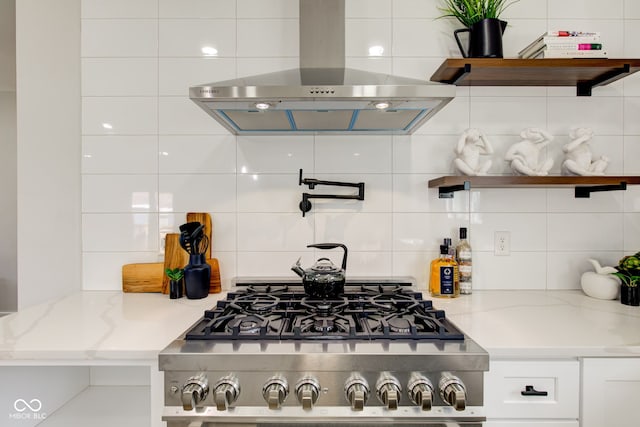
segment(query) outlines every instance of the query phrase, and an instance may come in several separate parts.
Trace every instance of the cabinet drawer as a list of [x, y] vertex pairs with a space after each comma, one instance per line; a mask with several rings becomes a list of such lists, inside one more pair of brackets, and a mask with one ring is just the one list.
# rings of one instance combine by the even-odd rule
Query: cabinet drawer
[[[549, 418], [560, 419], [577, 419], [579, 414], [579, 361], [491, 361], [490, 370], [485, 376], [485, 407], [488, 418], [537, 419]], [[546, 395], [522, 395], [528, 386], [537, 391], [546, 392]]]

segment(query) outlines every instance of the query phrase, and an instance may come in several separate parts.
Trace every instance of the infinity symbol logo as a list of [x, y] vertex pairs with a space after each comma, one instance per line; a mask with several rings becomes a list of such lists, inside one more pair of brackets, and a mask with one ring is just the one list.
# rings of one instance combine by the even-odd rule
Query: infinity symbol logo
[[33, 412], [38, 412], [42, 407], [42, 402], [38, 399], [33, 399], [29, 402], [23, 399], [17, 399], [14, 403], [14, 407], [16, 411], [20, 412], [24, 412], [25, 410], [29, 409]]

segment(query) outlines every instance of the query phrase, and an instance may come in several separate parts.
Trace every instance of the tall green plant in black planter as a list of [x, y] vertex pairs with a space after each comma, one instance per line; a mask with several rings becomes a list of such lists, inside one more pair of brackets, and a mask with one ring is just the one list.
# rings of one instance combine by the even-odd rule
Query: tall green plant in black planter
[[[454, 36], [463, 57], [480, 58], [503, 58], [502, 36], [507, 26], [507, 22], [500, 20], [500, 16], [505, 9], [518, 0], [441, 0], [444, 5], [438, 9], [443, 13], [442, 17], [454, 17], [466, 27], [454, 31]], [[468, 49], [464, 48], [458, 34], [469, 32]]]

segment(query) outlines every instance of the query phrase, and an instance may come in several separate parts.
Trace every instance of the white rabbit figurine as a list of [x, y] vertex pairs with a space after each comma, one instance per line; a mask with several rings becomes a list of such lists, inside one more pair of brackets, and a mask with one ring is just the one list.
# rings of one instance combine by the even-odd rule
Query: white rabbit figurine
[[563, 150], [565, 154], [565, 159], [562, 165], [562, 173], [565, 175], [577, 175], [581, 176], [604, 175], [604, 171], [609, 163], [609, 159], [603, 155], [598, 160], [592, 161], [593, 156], [588, 141], [593, 137], [593, 132], [591, 128], [577, 128], [570, 131], [570, 137], [572, 141], [564, 146]]
[[541, 161], [541, 150], [549, 144], [553, 140], [553, 136], [541, 129], [537, 128], [527, 128], [521, 132], [521, 141], [516, 143], [509, 148], [505, 155], [505, 160], [509, 162], [515, 174], [534, 176], [546, 176], [553, 165], [553, 158], [548, 158]]
[[480, 155], [488, 155], [493, 153], [493, 148], [489, 141], [481, 131], [474, 128], [470, 128], [463, 133], [458, 141], [455, 151], [457, 157], [454, 161], [454, 165], [458, 171], [465, 175], [473, 176], [480, 175], [486, 175], [493, 162], [489, 159], [482, 163], [480, 160]]

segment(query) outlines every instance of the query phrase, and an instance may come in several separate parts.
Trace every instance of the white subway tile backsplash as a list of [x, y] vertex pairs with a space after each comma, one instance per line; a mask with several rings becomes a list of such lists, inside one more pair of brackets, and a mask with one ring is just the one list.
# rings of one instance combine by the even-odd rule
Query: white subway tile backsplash
[[624, 113], [622, 117], [624, 121], [624, 135], [640, 135], [640, 122], [638, 119], [640, 111], [640, 97], [625, 97], [623, 103], [623, 109]]
[[[606, 2], [595, 0], [548, 0], [549, 18], [554, 19], [562, 18], [579, 19], [584, 19], [596, 17], [600, 19], [623, 19], [623, 10], [624, 0], [613, 0]], [[562, 27], [557, 29], [570, 29]]]
[[417, 173], [450, 174], [454, 172], [453, 161], [456, 156], [454, 150], [458, 141], [459, 137], [450, 135], [416, 135], [408, 136], [395, 137], [393, 141], [393, 169], [394, 173]]
[[[459, 135], [466, 129], [470, 127], [470, 101], [468, 97], [456, 97], [441, 109], [434, 118], [437, 117], [436, 120], [430, 120], [417, 130], [414, 135], [421, 135], [425, 134], [434, 135]], [[483, 127], [482, 124], [476, 127]], [[462, 89], [468, 91], [468, 88]]]
[[239, 174], [237, 177], [237, 187], [238, 212], [253, 212], [258, 213], [263, 212], [284, 212], [293, 213], [300, 212], [298, 205], [301, 200], [301, 191], [307, 191], [298, 186], [298, 174], [283, 175], [267, 174]]
[[392, 16], [395, 18], [436, 18], [442, 14], [438, 9], [438, 2], [426, 2], [422, 0], [392, 0]]
[[196, 136], [192, 135], [168, 136], [159, 136], [159, 157], [158, 166], [161, 174], [179, 174], [236, 173], [236, 143], [234, 135], [218, 135]]
[[82, 214], [82, 252], [157, 252], [159, 247], [158, 228], [158, 215], [149, 213], [121, 213], [113, 214], [109, 213], [91, 214]]
[[[313, 220], [311, 216], [302, 217], [301, 213], [286, 213], [282, 214], [270, 213], [238, 213], [238, 251], [301, 251], [309, 244], [313, 242], [314, 231]], [[280, 270], [284, 272], [288, 270]]]
[[214, 18], [220, 19], [227, 18], [236, 18], [236, 4], [237, 0], [156, 0], [159, 6], [159, 14], [160, 18], [178, 18], [182, 19], [187, 18], [199, 19]]
[[315, 139], [315, 173], [391, 173], [391, 156], [392, 136], [352, 136], [338, 135], [334, 136], [324, 135], [317, 135]]
[[[545, 128], [547, 123], [547, 99], [539, 97], [518, 98], [506, 97], [472, 97], [470, 100], [470, 127], [476, 127], [481, 129], [487, 134], [519, 134], [523, 129], [531, 127], [536, 128]], [[461, 120], [466, 120], [466, 117], [461, 117]]]
[[157, 93], [162, 96], [187, 96], [190, 87], [203, 84], [210, 83], [232, 79], [236, 77], [236, 60], [229, 58], [222, 58], [208, 57], [206, 58], [160, 58], [158, 62], [157, 79], [159, 81], [158, 86]]
[[154, 136], [86, 136], [82, 137], [82, 174], [158, 174], [158, 138]]
[[320, 202], [307, 215], [315, 218], [315, 242], [341, 242], [354, 251], [390, 251], [392, 247], [392, 214], [388, 213], [323, 213], [319, 206]]
[[547, 261], [545, 252], [512, 252], [510, 256], [494, 256], [493, 252], [486, 252], [474, 251], [473, 256], [473, 290], [546, 290], [546, 281]]
[[112, 290], [117, 291], [122, 290], [122, 267], [127, 264], [138, 263], [153, 263], [162, 261], [156, 252], [109, 252], [105, 253], [97, 252], [87, 252], [85, 251], [82, 256], [82, 270], [83, 290]]
[[298, 57], [277, 57], [273, 58], [236, 58], [237, 68], [237, 77], [243, 77], [252, 76], [257, 74], [268, 73], [284, 70], [298, 68], [299, 64], [299, 60]]
[[548, 218], [548, 224], [547, 235], [549, 251], [612, 251], [619, 250], [623, 243], [623, 218], [621, 213], [573, 213], [569, 214], [561, 213], [549, 213]]
[[469, 192], [465, 191], [457, 192], [453, 198], [439, 198], [437, 188], [428, 188], [428, 181], [437, 178], [439, 175], [413, 174], [393, 174], [393, 212], [456, 212], [461, 213], [468, 212], [469, 204]]
[[347, 18], [383, 18], [388, 19], [392, 14], [392, 0], [350, 0], [345, 3], [345, 13]]
[[287, 18], [298, 18], [299, 14], [299, 6], [298, 1], [284, 0], [272, 0], [268, 1], [260, 0], [237, 0], [238, 19], [242, 19]]
[[139, 0], [135, 1], [125, 0], [81, 0], [81, 18], [94, 18], [98, 19], [111, 18], [158, 18], [158, 0]]
[[114, 19], [102, 20], [82, 20], [81, 57], [156, 57], [158, 53], [158, 25], [157, 20], [147, 19], [136, 19], [118, 20]]
[[81, 63], [82, 69], [82, 92], [84, 96], [158, 96], [158, 61], [154, 58], [84, 58]]
[[236, 189], [235, 174], [183, 174], [159, 175], [159, 204], [160, 212], [236, 212]]
[[[454, 146], [465, 129], [477, 126], [493, 144], [491, 175], [512, 175], [511, 167], [502, 158], [509, 147], [520, 140], [520, 132], [527, 127], [542, 127], [556, 136], [544, 154], [554, 159], [553, 175], [559, 174], [570, 129], [579, 126], [592, 127], [595, 135], [590, 142], [594, 156], [605, 155], [611, 159], [606, 175], [640, 175], [640, 126], [636, 118], [640, 109], [640, 77], [633, 75], [611, 85], [594, 88], [592, 97], [575, 97], [575, 87], [456, 87], [456, 98], [412, 136], [309, 135], [233, 136], [187, 98], [190, 86], [298, 67], [299, 59], [298, 1], [292, 0], [142, 0], [138, 2], [83, 0], [81, 51], [82, 76], [83, 288], [121, 290], [121, 266], [133, 262], [157, 262], [162, 259], [164, 234], [177, 231], [189, 211], [208, 211], [213, 217], [213, 256], [219, 259], [224, 289], [229, 289], [233, 276], [296, 276], [288, 270], [301, 254], [304, 267], [326, 254], [339, 263], [342, 252], [306, 249], [311, 242], [342, 241], [349, 247], [348, 275], [415, 276], [421, 289], [427, 289], [427, 268], [444, 236], [456, 239], [460, 225], [468, 227], [474, 251], [474, 289], [578, 289], [580, 274], [590, 268], [584, 260], [591, 256], [613, 265], [621, 255], [640, 250], [640, 189], [631, 185], [627, 191], [593, 193], [589, 199], [574, 199], [572, 188], [474, 189], [455, 193], [452, 199], [439, 199], [437, 189], [428, 189], [428, 180], [453, 173]], [[462, 26], [453, 19], [439, 19], [438, 3], [421, 0], [349, 0], [346, 4], [346, 66], [427, 81], [446, 57], [461, 57], [452, 32]], [[515, 57], [518, 51], [549, 28], [599, 31], [610, 57], [637, 57], [640, 10], [632, 0], [616, 0], [605, 5], [595, 0], [520, 0], [508, 8], [502, 17], [509, 23], [504, 39], [505, 57]], [[306, 178], [366, 183], [365, 200], [312, 200], [313, 208], [303, 219], [298, 206], [303, 192], [352, 194], [356, 189], [319, 186], [313, 190], [298, 185], [298, 172], [302, 167]], [[511, 256], [493, 255], [494, 231], [511, 231]], [[382, 57], [367, 56], [372, 43], [384, 47]], [[203, 56], [202, 47], [217, 48], [217, 56]]]
[[297, 57], [299, 54], [299, 27], [298, 19], [245, 19], [237, 21], [237, 57]]
[[623, 215], [624, 235], [624, 241], [623, 248], [626, 254], [633, 254], [640, 251], [640, 214], [636, 211], [630, 213], [626, 213]]
[[553, 134], [567, 135], [571, 128], [584, 127], [591, 127], [597, 135], [623, 135], [623, 129], [625, 106], [621, 98], [611, 97], [603, 97], [594, 102], [594, 98], [572, 96], [574, 97], [549, 97], [548, 104], [549, 125], [547, 130]]
[[407, 251], [411, 252], [428, 251], [435, 251], [439, 253], [439, 247], [442, 243], [444, 238], [454, 238], [458, 236], [459, 227], [469, 227], [469, 215], [466, 213], [395, 213], [393, 216], [393, 250], [397, 252]]
[[589, 271], [594, 271], [592, 264], [588, 260], [589, 258], [596, 259], [603, 266], [611, 266], [616, 265], [622, 253], [617, 251], [611, 252], [599, 252], [595, 251], [590, 253], [581, 252], [577, 253], [573, 252], [549, 252], [547, 256], [547, 289], [551, 290], [564, 289], [581, 289], [580, 278], [583, 273]]
[[392, 52], [394, 56], [407, 57], [438, 57], [443, 58], [451, 56], [452, 52], [456, 52], [460, 55], [459, 51], [453, 36], [453, 31], [461, 26], [448, 19], [436, 20], [428, 18], [426, 19], [398, 19], [392, 29], [392, 39], [393, 41]]
[[210, 49], [214, 49], [218, 52], [213, 56], [226, 57], [233, 57], [236, 53], [236, 21], [228, 19], [188, 19], [172, 20], [160, 20], [159, 25], [159, 49], [158, 56], [163, 57], [205, 57], [212, 54]]
[[377, 49], [382, 48], [380, 56], [387, 57], [391, 55], [391, 42], [392, 38], [391, 29], [391, 23], [386, 19], [347, 19], [345, 26], [346, 37], [345, 48], [345, 52], [347, 56], [362, 57], [370, 56], [370, 49], [374, 48]]
[[184, 97], [160, 97], [158, 101], [158, 111], [159, 125], [158, 130], [161, 135], [229, 135], [228, 131], [185, 95]]
[[105, 213], [144, 212], [158, 212], [157, 196], [157, 175], [109, 175], [84, 175], [82, 181], [82, 213]]
[[296, 173], [302, 168], [306, 175], [313, 172], [313, 137], [309, 136], [255, 136], [245, 137], [237, 137], [237, 171], [242, 174], [249, 173]]
[[[501, 188], [473, 189], [470, 190], [470, 196], [471, 211], [475, 213], [511, 213], [515, 214], [524, 213], [544, 213], [548, 210], [546, 195], [546, 190], [543, 188]], [[458, 197], [457, 193], [454, 197]]]
[[154, 97], [82, 97], [82, 135], [153, 135], [157, 133], [158, 125], [158, 100]]
[[510, 252], [526, 252], [539, 251], [544, 252], [547, 248], [547, 217], [545, 213], [473, 213], [471, 221], [469, 235], [469, 240], [474, 250], [481, 251], [488, 251], [494, 253], [495, 233], [499, 231], [510, 232]]

